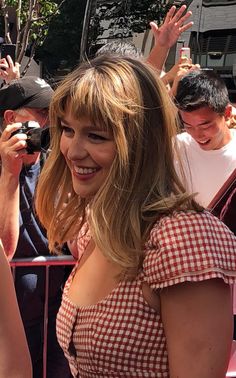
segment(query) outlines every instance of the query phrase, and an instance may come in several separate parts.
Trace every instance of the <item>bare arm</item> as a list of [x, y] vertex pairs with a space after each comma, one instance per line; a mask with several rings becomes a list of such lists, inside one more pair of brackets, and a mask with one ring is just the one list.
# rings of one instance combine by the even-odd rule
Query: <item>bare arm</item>
[[17, 303], [14, 286], [11, 273], [1, 242], [0, 243], [0, 309], [1, 307], [0, 316], [0, 377], [15, 378], [32, 378], [32, 372], [30, 356], [23, 327]]
[[182, 5], [176, 13], [176, 7], [173, 5], [167, 14], [163, 24], [159, 28], [154, 21], [150, 23], [150, 24], [155, 40], [155, 45], [150, 54], [147, 61], [154, 66], [157, 70], [162, 70], [168, 55], [170, 49], [177, 41], [179, 37], [182, 33], [190, 28], [193, 24], [193, 22], [189, 22], [185, 23], [193, 13], [189, 10], [184, 16], [183, 14], [186, 9], [186, 5]]
[[11, 137], [12, 132], [18, 128], [21, 124], [14, 124], [12, 125], [8, 125], [1, 135], [0, 142], [1, 169], [0, 184], [0, 201], [1, 205], [0, 218], [0, 233], [5, 252], [9, 259], [13, 257], [17, 245], [19, 234], [19, 177], [22, 166], [22, 157], [26, 151], [21, 149], [25, 147], [25, 140], [26, 136], [23, 134], [19, 134]]
[[161, 302], [162, 316], [167, 342], [170, 373], [170, 378], [200, 378], [224, 378], [227, 369], [232, 339], [232, 303], [230, 287], [219, 279], [213, 279], [197, 283], [185, 283], [176, 285], [163, 290], [161, 293]]

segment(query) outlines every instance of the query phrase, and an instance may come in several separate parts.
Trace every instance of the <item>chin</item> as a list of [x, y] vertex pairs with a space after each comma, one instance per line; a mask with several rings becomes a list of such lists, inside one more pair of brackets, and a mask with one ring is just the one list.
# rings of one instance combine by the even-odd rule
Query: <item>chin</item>
[[81, 198], [84, 199], [89, 199], [93, 197], [94, 197], [95, 193], [91, 191], [85, 191], [78, 188], [74, 188], [75, 193]]

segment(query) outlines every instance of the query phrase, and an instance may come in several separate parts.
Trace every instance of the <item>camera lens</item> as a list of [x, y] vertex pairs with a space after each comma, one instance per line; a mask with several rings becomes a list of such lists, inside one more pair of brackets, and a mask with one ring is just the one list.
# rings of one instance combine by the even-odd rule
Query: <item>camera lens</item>
[[27, 144], [27, 150], [31, 152], [29, 153], [40, 152], [46, 152], [49, 146], [50, 142], [50, 137], [49, 128], [43, 128], [45, 129], [39, 128], [35, 128], [28, 131], [27, 137], [28, 135]]

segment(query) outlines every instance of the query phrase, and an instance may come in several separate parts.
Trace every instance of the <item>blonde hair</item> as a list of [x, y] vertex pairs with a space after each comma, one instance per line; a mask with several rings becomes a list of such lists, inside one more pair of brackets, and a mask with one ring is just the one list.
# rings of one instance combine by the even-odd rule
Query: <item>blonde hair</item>
[[[149, 66], [133, 58], [109, 56], [100, 56], [89, 63], [82, 65], [64, 79], [55, 92], [50, 109], [51, 143], [51, 152], [46, 162], [38, 183], [36, 202], [36, 208], [41, 221], [48, 231], [49, 244], [51, 249], [77, 236], [83, 224], [88, 221], [92, 236], [96, 244], [108, 259], [120, 265], [125, 271], [134, 269], [136, 272], [142, 261], [143, 255], [143, 246], [154, 223], [164, 214], [169, 214], [176, 210], [189, 210], [198, 209], [191, 196], [186, 193], [176, 174], [173, 164], [174, 160], [173, 141], [177, 131], [176, 110], [163, 83]], [[116, 145], [117, 153], [108, 176], [96, 195], [89, 201], [80, 197], [73, 191], [71, 175], [59, 146], [61, 134], [60, 121], [69, 110], [76, 120], [85, 115], [96, 125], [111, 130]], [[89, 206], [88, 217], [85, 211]]]

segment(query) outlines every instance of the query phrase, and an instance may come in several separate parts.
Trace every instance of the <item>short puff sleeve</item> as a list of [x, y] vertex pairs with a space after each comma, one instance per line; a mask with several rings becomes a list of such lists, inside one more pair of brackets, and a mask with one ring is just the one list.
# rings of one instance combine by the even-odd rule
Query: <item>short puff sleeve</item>
[[236, 238], [232, 232], [216, 217], [206, 211], [198, 213], [189, 211], [190, 212], [176, 212], [169, 216], [165, 216], [157, 223], [156, 223], [151, 231], [149, 240], [146, 244], [146, 251], [143, 266], [144, 279], [152, 289], [157, 289], [166, 287], [188, 281], [193, 282], [201, 281], [213, 278], [222, 278], [227, 284], [232, 284], [236, 282]]

